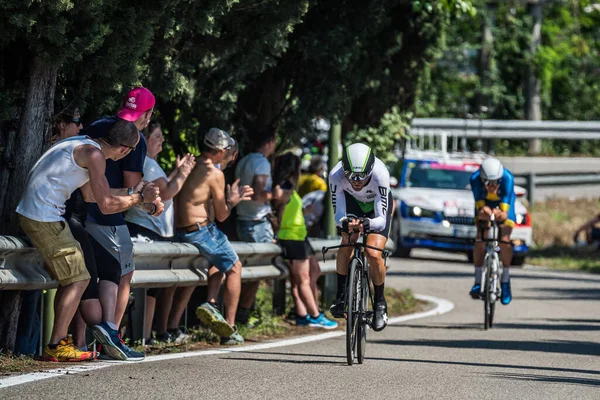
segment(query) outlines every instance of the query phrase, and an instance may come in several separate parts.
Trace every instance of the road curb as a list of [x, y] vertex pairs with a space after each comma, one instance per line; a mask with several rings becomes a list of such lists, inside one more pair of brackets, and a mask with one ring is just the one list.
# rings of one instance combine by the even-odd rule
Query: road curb
[[[285, 339], [253, 345], [219, 349], [149, 356], [141, 362], [152, 362], [229, 353], [240, 352], [250, 352], [254, 351], [287, 346], [329, 339], [344, 336], [345, 331], [335, 331], [321, 334], [303, 336], [289, 339]], [[122, 361], [107, 362], [103, 361], [101, 362], [94, 362], [87, 365], [80, 365], [64, 368], [47, 370], [47, 371], [31, 373], [0, 379], [0, 390], [5, 388], [67, 375], [79, 374], [113, 366], [132, 364], [132, 362]], [[395, 317], [389, 319], [389, 324], [394, 324], [406, 321], [430, 317], [447, 313], [451, 311], [454, 307], [453, 303], [445, 299], [425, 295], [415, 294], [415, 298], [437, 304], [434, 309], [422, 312]]]

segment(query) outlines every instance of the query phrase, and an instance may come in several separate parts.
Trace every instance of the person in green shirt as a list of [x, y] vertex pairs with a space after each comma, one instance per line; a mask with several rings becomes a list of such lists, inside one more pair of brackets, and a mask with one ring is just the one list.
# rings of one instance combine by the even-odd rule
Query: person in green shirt
[[290, 276], [292, 283], [292, 296], [294, 300], [296, 312], [296, 325], [301, 326], [308, 326], [329, 329], [333, 329], [338, 326], [337, 322], [329, 320], [320, 312], [310, 285], [310, 268], [309, 257], [315, 253], [307, 239], [307, 231], [303, 214], [311, 210], [303, 210], [302, 199], [296, 190], [300, 174], [301, 159], [291, 152], [287, 152], [277, 157], [274, 164], [273, 183], [279, 185], [283, 190], [291, 191], [288, 202], [275, 205], [280, 221], [280, 225], [278, 233], [278, 239], [283, 252], [283, 257], [290, 261]]

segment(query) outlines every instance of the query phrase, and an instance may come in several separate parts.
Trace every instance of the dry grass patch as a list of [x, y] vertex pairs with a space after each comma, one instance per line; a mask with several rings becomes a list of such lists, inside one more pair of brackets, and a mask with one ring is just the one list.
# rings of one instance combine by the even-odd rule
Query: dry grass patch
[[[596, 273], [600, 273], [600, 254], [597, 247], [593, 246], [574, 247], [573, 236], [575, 230], [600, 211], [600, 203], [594, 199], [580, 199], [576, 200], [560, 199], [554, 199], [544, 202], [536, 203], [534, 207], [530, 210], [532, 218], [533, 240], [537, 247], [531, 250], [527, 262], [532, 265], [537, 265], [560, 269], [578, 270]], [[582, 234], [580, 240], [584, 239]]]
[[536, 203], [530, 210], [532, 220], [533, 240], [537, 247], [542, 248], [552, 246], [568, 246], [573, 245], [573, 234], [576, 229], [600, 211], [600, 204], [597, 199], [580, 199], [576, 200], [562, 199], [554, 199], [544, 202]]

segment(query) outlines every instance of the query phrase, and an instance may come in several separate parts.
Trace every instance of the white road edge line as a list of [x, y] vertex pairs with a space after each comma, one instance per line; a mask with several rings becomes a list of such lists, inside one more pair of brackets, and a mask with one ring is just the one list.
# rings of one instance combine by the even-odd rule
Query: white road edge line
[[[335, 331], [321, 334], [310, 335], [260, 344], [213, 350], [199, 351], [149, 356], [142, 362], [151, 362], [193, 357], [240, 352], [247, 352], [268, 349], [324, 340], [345, 335], [345, 331]], [[26, 374], [0, 379], [0, 389], [27, 383], [68, 375], [84, 373], [116, 365], [126, 365], [132, 363], [115, 361], [116, 362], [95, 362], [88, 364], [80, 364], [76, 366]], [[389, 319], [389, 324], [394, 324], [411, 320], [425, 318], [450, 312], [454, 308], [454, 304], [447, 300], [431, 296], [421, 295], [416, 294], [415, 298], [437, 304], [434, 309], [427, 311], [396, 317]]]

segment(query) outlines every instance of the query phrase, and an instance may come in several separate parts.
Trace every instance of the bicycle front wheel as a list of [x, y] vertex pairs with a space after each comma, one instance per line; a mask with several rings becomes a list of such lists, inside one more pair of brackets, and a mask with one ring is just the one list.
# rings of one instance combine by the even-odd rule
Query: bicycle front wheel
[[486, 330], [493, 327], [493, 322], [495, 306], [495, 289], [492, 284], [494, 277], [492, 272], [493, 266], [490, 264], [495, 261], [491, 260], [486, 267], [485, 282], [485, 296], [484, 309], [485, 307], [484, 316], [485, 320], [484, 322], [484, 326]]
[[358, 363], [361, 364], [364, 362], [366, 347], [367, 325], [365, 320], [368, 308], [369, 290], [369, 285], [367, 273], [365, 271], [361, 271], [359, 275], [360, 287], [358, 291], [361, 295], [359, 303], [359, 320], [356, 327], [357, 345], [357, 355]]
[[348, 269], [347, 302], [347, 316], [346, 337], [347, 365], [352, 365], [354, 361], [357, 347], [357, 328], [360, 316], [359, 307], [360, 292], [358, 291], [360, 283], [360, 270], [357, 265], [358, 264], [356, 259], [352, 259]]

